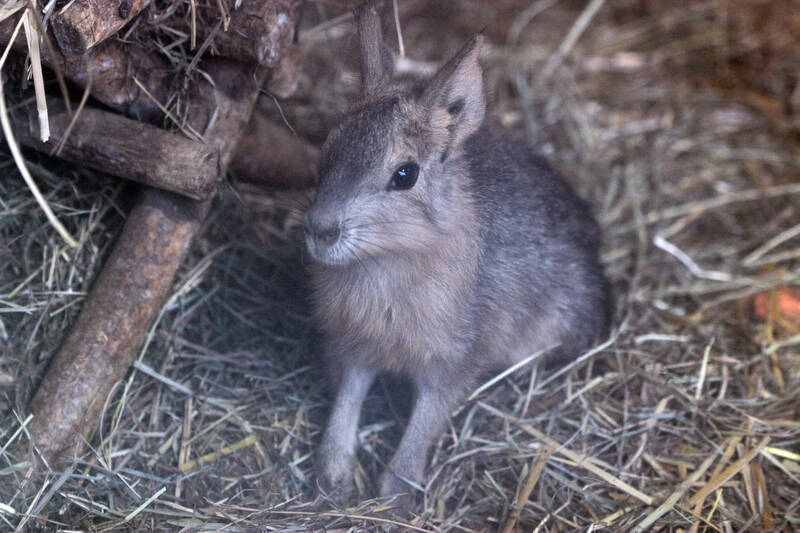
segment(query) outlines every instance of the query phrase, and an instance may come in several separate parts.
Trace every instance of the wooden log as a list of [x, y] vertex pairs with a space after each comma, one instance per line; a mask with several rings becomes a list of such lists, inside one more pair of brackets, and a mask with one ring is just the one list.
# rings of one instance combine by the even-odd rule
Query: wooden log
[[[226, 27], [219, 28], [219, 5], [217, 1], [209, 2], [203, 11], [206, 19], [205, 24], [199, 24], [202, 39], [212, 38], [211, 49], [214, 54], [247, 62], [255, 63], [272, 68], [276, 67], [284, 56], [286, 48], [291, 44], [294, 37], [294, 26], [297, 19], [297, 10], [300, 4], [299, 0], [251, 0], [240, 3], [239, 7], [230, 10], [230, 20]], [[233, 5], [237, 3], [232, 0], [228, 0], [227, 4]]]
[[[104, 42], [82, 55], [63, 53], [55, 46], [41, 46], [42, 63], [53, 69], [60, 69], [64, 77], [83, 87], [91, 82], [92, 96], [101, 102], [130, 116], [151, 120], [161, 116], [161, 112], [156, 103], [133, 81], [137, 79], [158, 102], [166, 102], [169, 95], [173, 72], [166, 63], [134, 43], [126, 44], [114, 40]], [[14, 16], [0, 22], [0, 45], [5, 46], [10, 39], [18, 17]], [[20, 53], [27, 53], [27, 46], [24, 35], [20, 34], [13, 44], [13, 49]]]
[[74, 54], [81, 54], [113, 35], [136, 16], [140, 11], [150, 4], [151, 0], [72, 0], [52, 17], [53, 31], [61, 49], [66, 52]]
[[299, 46], [293, 45], [287, 48], [286, 53], [277, 68], [273, 70], [266, 88], [270, 94], [280, 99], [285, 99], [289, 98], [295, 94], [299, 85], [300, 75], [304, 62], [304, 55], [302, 50]]
[[230, 176], [234, 178], [264, 184], [275, 187], [299, 188], [316, 184], [316, 168], [320, 150], [310, 143], [294, 135], [285, 124], [272, 121], [264, 113], [254, 112], [244, 135], [238, 145], [229, 169]]
[[[114, 384], [122, 378], [130, 366], [154, 317], [167, 298], [175, 274], [209, 208], [210, 200], [197, 202], [157, 189], [147, 188], [130, 214], [112, 253], [94, 285], [75, 324], [49, 367], [43, 380], [29, 406], [29, 411], [34, 417], [29, 427], [31, 435], [39, 451], [48, 462], [70, 459], [93, 434], [107, 397]], [[200, 131], [206, 131], [205, 142], [219, 152], [221, 169], [226, 167], [252, 110], [264, 72], [253, 73], [251, 67], [231, 61], [209, 60], [202, 68], [214, 81], [213, 86], [200, 77], [189, 100], [191, 126]]]
[[[258, 102], [247, 129], [237, 148], [229, 169], [229, 175], [236, 179], [275, 187], [298, 188], [310, 186], [316, 183], [319, 148], [293, 132], [274, 111], [276, 106], [272, 98], [262, 96]], [[299, 45], [287, 48], [286, 54], [277, 69], [273, 70], [266, 88], [272, 96], [282, 99], [289, 98], [297, 91], [301, 71], [304, 65], [304, 55]]]
[[48, 463], [58, 462], [60, 453], [66, 453], [65, 461], [80, 451], [82, 439], [88, 440], [95, 429], [106, 398], [114, 384], [122, 378], [135, 357], [145, 332], [168, 294], [178, 267], [184, 259], [190, 244], [206, 213], [209, 201], [199, 204], [174, 194], [147, 188], [129, 215], [122, 233], [95, 283], [71, 331], [50, 365], [29, 407], [34, 417], [29, 427], [32, 438], [39, 451]]
[[197, 200], [207, 199], [215, 190], [219, 175], [219, 155], [216, 149], [185, 137], [142, 122], [126, 118], [118, 114], [87, 107], [81, 110], [71, 130], [67, 132], [71, 119], [61, 101], [50, 97], [48, 103], [50, 130], [50, 139], [47, 143], [40, 140], [35, 106], [31, 105], [16, 111], [13, 115], [16, 135], [19, 143], [50, 154], [67, 138], [56, 154], [61, 158], [117, 176], [181, 194]]
[[[294, 35], [294, 22], [297, 18], [296, 10], [301, 3], [297, 0], [251, 0], [241, 3], [229, 0], [225, 4], [225, 13], [221, 13], [219, 1], [199, 2], [200, 17], [196, 28], [202, 40], [210, 37], [212, 49], [215, 54], [246, 62], [251, 62], [271, 67], [276, 67], [283, 56], [283, 49], [292, 42]], [[55, 14], [52, 21], [54, 34], [63, 52], [74, 54], [82, 54], [115, 33], [152, 1], [150, 0], [73, 0]], [[192, 28], [188, 24], [184, 31], [191, 32]], [[230, 18], [223, 21], [220, 17], [225, 18], [228, 13]]]

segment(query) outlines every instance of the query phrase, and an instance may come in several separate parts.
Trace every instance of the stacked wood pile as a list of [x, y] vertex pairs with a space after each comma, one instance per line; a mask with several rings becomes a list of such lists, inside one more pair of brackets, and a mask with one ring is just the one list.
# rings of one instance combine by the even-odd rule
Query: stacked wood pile
[[[282, 149], [264, 137], [281, 129], [264, 125], [264, 119], [254, 118], [251, 131], [246, 131], [260, 88], [274, 78], [293, 43], [298, 0], [257, 0], [243, 3], [190, 2], [189, 27], [173, 26], [170, 30], [190, 34], [189, 48], [196, 51], [191, 62], [180, 70], [180, 117], [169, 109], [177, 73], [164, 59], [139, 44], [114, 35], [137, 19], [150, 0], [77, 0], [43, 13], [23, 1], [8, 8], [0, 25], [0, 43], [30, 57], [36, 71], [46, 65], [59, 79], [63, 93], [43, 99], [37, 79], [37, 102], [17, 107], [12, 114], [14, 132], [8, 140], [145, 185], [73, 328], [51, 363], [28, 409], [33, 419], [28, 428], [36, 445], [36, 458], [46, 464], [72, 457], [96, 428], [105, 397], [132, 363], [153, 320], [168, 295], [174, 276], [206, 215], [220, 181], [234, 159], [240, 139], [247, 137], [238, 166], [256, 172], [277, 166], [286, 182], [301, 184], [309, 180], [314, 151], [284, 135], [280, 138], [293, 153], [295, 143], [309, 159], [295, 169], [271, 164], [270, 157], [283, 161]], [[62, 77], [85, 90], [77, 108], [71, 105]], [[106, 105], [111, 111], [96, 107], [94, 102]], [[252, 146], [254, 136], [260, 144], [257, 149]]]

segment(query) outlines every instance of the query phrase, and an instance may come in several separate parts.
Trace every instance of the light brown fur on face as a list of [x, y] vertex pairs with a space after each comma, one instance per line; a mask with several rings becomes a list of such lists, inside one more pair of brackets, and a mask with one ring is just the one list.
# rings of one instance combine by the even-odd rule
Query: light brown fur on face
[[[428, 183], [440, 164], [435, 155], [450, 141], [446, 123], [436, 125], [426, 124], [423, 107], [409, 98], [400, 98], [382, 160], [371, 172], [387, 181], [393, 170], [406, 161], [431, 159], [430, 165], [422, 165], [420, 183], [401, 198], [398, 194], [386, 195], [384, 190], [369, 193], [370, 183], [360, 185], [361, 193], [339, 206], [343, 228], [340, 246], [351, 249], [353, 258], [346, 266], [318, 264], [313, 267], [312, 286], [318, 323], [329, 335], [346, 336], [350, 344], [357, 346], [369, 345], [371, 350], [355, 351], [353, 356], [379, 370], [412, 375], [432, 358], [448, 359], [460, 356], [466, 346], [453, 346], [452, 331], [470, 328], [461, 314], [473, 292], [479, 248], [472, 230], [476, 224], [475, 207], [470, 193], [459, 186], [456, 179], [449, 179], [447, 204], [430, 206], [435, 183]], [[448, 170], [453, 173], [467, 173], [463, 164], [453, 163]]]
[[[607, 324], [607, 285], [597, 258], [599, 231], [585, 203], [544, 163], [524, 146], [482, 126], [485, 105], [478, 54], [481, 40], [473, 39], [424, 86], [407, 91], [392, 85], [380, 48], [380, 27], [376, 12], [368, 7], [359, 14], [366, 103], [345, 119], [324, 145], [317, 196], [306, 218], [307, 244], [315, 263], [311, 270], [316, 322], [325, 336], [325, 356], [337, 392], [317, 456], [318, 482], [324, 490], [343, 488], [351, 482], [360, 407], [375, 376], [383, 371], [406, 375], [414, 384], [414, 406], [406, 431], [379, 482], [381, 496], [402, 494], [407, 504], [412, 485], [423, 483], [427, 451], [444, 429], [451, 411], [470, 393], [487, 371], [504, 368], [546, 348], [549, 360], [573, 358], [600, 336]], [[400, 166], [405, 177], [415, 168], [416, 181], [395, 182]]]
[[[353, 356], [381, 371], [390, 371], [411, 375], [433, 358], [450, 358], [458, 356], [464, 347], [453, 346], [451, 332], [468, 328], [459, 315], [472, 291], [475, 273], [451, 271], [450, 264], [474, 265], [478, 249], [468, 235], [420, 232], [420, 238], [426, 238], [425, 243], [414, 241], [414, 254], [401, 254], [382, 260], [363, 259], [346, 267], [315, 265], [312, 277], [315, 304], [319, 324], [328, 334], [346, 338], [353, 348]], [[471, 216], [467, 213], [458, 213], [458, 221], [463, 223]], [[357, 350], [357, 346], [370, 346], [369, 350]]]

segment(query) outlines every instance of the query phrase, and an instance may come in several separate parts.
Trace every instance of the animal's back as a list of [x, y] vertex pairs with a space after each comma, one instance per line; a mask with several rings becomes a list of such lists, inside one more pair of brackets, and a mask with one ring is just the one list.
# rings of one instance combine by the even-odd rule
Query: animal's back
[[476, 307], [473, 317], [480, 332], [476, 349], [490, 359], [489, 364], [502, 366], [550, 346], [559, 345], [549, 357], [550, 361], [574, 358], [606, 331], [609, 313], [607, 284], [597, 257], [600, 240], [600, 231], [589, 207], [553, 169], [522, 142], [506, 137], [500, 132], [484, 126], [465, 145], [475, 205], [481, 228], [482, 254], [478, 277]]

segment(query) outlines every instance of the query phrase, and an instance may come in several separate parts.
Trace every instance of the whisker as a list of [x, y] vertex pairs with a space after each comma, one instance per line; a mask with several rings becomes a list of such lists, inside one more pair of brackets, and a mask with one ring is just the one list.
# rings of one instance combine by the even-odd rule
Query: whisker
[[353, 226], [349, 226], [349, 229], [356, 229], [367, 228], [375, 226], [398, 225], [404, 225], [429, 229], [432, 227], [426, 224], [416, 222], [400, 220], [388, 220], [386, 221], [376, 221], [364, 223], [357, 225]]
[[[372, 241], [362, 238], [358, 236], [352, 236], [348, 238], [356, 242], [365, 243], [378, 248], [383, 251], [388, 255], [392, 255], [396, 256], [400, 255], [408, 259], [409, 256], [406, 250], [390, 249], [376, 243]], [[359, 250], [368, 255], [370, 255], [368, 251], [362, 247], [359, 247]], [[374, 260], [377, 264], [379, 260], [375, 259]]]
[[[380, 245], [369, 240], [358, 236], [352, 236], [347, 239], [356, 242], [368, 244], [380, 249], [390, 255], [397, 252], [393, 250]], [[358, 248], [365, 253], [369, 253], [363, 246]]]
[[366, 254], [366, 251], [355, 246], [353, 240], [347, 240], [346, 243], [346, 250], [350, 253], [351, 257], [355, 259], [367, 275], [369, 271], [366, 266], [362, 261], [360, 257], [359, 251]]
[[375, 236], [388, 235], [400, 238], [404, 238], [422, 246], [430, 245], [430, 242], [419, 238], [415, 236], [396, 232], [384, 231], [380, 232], [376, 231], [366, 231], [362, 230], [358, 232], [358, 235]]

